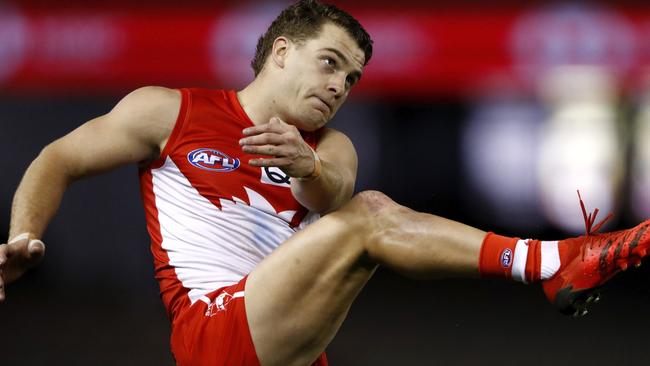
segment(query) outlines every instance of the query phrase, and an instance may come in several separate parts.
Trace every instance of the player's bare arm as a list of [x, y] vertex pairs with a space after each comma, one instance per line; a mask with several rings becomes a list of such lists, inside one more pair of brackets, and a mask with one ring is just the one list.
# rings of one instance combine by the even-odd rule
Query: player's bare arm
[[297, 128], [275, 117], [271, 119], [270, 123], [251, 127], [244, 130], [245, 138], [239, 140], [244, 152], [258, 154], [266, 156], [248, 161], [251, 165], [260, 167], [273, 166], [281, 168], [285, 173], [291, 177], [291, 189], [296, 200], [309, 209], [321, 213], [327, 213], [338, 208], [352, 197], [357, 169], [357, 157], [355, 149], [349, 139], [342, 133], [329, 128], [324, 129], [318, 145], [315, 151], [303, 140]]
[[144, 163], [155, 158], [161, 150], [173, 127], [180, 107], [180, 92], [173, 90], [156, 87], [146, 87], [137, 90], [123, 98], [109, 113], [89, 121], [65, 136], [46, 146], [28, 168], [14, 196], [8, 244], [0, 245], [0, 301], [4, 300], [4, 285], [17, 279], [28, 269], [40, 261], [44, 252], [44, 247], [40, 240], [47, 225], [58, 209], [65, 190], [72, 182], [81, 178], [101, 173], [129, 163]]

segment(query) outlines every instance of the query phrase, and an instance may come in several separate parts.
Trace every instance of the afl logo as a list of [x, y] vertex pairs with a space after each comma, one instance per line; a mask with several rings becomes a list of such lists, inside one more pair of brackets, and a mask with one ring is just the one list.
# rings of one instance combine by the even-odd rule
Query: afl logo
[[509, 248], [505, 248], [501, 254], [501, 263], [504, 269], [505, 268], [510, 268], [511, 264], [512, 264], [513, 254], [511, 249]]
[[239, 159], [230, 157], [222, 152], [213, 149], [205, 148], [200, 148], [190, 152], [187, 157], [189, 162], [194, 166], [201, 169], [218, 172], [229, 172], [237, 169], [240, 165]]

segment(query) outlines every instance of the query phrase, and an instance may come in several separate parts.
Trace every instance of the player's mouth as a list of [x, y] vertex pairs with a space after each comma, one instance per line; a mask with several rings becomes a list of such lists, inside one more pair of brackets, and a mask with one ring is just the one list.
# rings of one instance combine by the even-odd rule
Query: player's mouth
[[317, 96], [315, 96], [316, 101], [317, 99], [316, 108], [322, 112], [324, 113], [322, 114], [330, 115], [332, 111], [332, 106], [323, 99]]

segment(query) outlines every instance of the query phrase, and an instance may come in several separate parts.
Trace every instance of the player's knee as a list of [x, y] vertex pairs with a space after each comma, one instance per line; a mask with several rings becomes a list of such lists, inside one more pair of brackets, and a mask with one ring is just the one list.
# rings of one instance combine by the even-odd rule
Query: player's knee
[[344, 206], [339, 211], [332, 213], [345, 222], [345, 227], [349, 230], [353, 237], [361, 239], [345, 241], [355, 248], [359, 249], [356, 245], [361, 244], [361, 253], [365, 253], [364, 257], [371, 258], [368, 254], [376, 250], [371, 249], [379, 242], [386, 225], [390, 225], [390, 216], [395, 212], [394, 208], [399, 207], [396, 203], [383, 193], [378, 191], [364, 191], [357, 194]]
[[365, 233], [371, 237], [378, 235], [395, 224], [395, 216], [398, 215], [402, 207], [396, 203], [386, 195], [378, 191], [363, 191], [354, 196], [349, 204], [358, 222]]
[[354, 208], [366, 211], [372, 214], [378, 213], [388, 208], [395, 206], [395, 202], [382, 192], [378, 191], [369, 190], [367, 191], [363, 191], [355, 195], [352, 199], [350, 203]]
[[390, 251], [387, 250], [393, 243], [402, 241], [403, 235], [403, 227], [405, 223], [413, 219], [414, 211], [406, 207], [396, 203], [386, 195], [377, 191], [365, 191], [356, 195], [350, 203], [356, 205], [357, 214], [361, 217], [363, 230], [366, 234], [364, 244], [365, 251], [368, 257], [374, 262], [383, 262]]
[[350, 230], [365, 237], [367, 242], [373, 241], [372, 238], [400, 223], [400, 218], [403, 211], [408, 209], [396, 203], [386, 195], [378, 191], [364, 191], [357, 194], [345, 205], [339, 210], [331, 214], [341, 218], [345, 222], [345, 226]]

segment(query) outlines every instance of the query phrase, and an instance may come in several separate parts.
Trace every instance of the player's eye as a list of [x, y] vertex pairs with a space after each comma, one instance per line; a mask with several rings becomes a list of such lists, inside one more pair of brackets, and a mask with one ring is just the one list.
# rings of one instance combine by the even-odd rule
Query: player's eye
[[336, 60], [330, 57], [325, 57], [323, 60], [326, 65], [332, 68], [336, 67]]
[[356, 82], [357, 81], [355, 77], [351, 76], [347, 76], [346, 79], [346, 83], [348, 86], [349, 87], [353, 86]]

